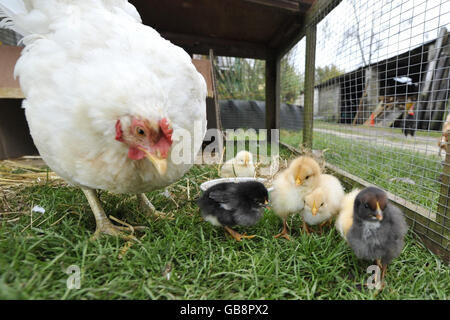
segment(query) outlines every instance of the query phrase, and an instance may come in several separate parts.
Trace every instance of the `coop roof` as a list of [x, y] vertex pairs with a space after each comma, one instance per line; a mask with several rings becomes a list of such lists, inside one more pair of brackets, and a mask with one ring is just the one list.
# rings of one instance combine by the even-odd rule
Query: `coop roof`
[[312, 12], [319, 10], [324, 3], [328, 4], [331, 1], [311, 0], [222, 0], [218, 1], [208, 0], [173, 0], [169, 1], [153, 0], [131, 0], [141, 15], [143, 23], [155, 28], [163, 37], [182, 47], [189, 53], [208, 54], [210, 48], [217, 55], [264, 59], [274, 54], [278, 55], [287, 51], [298, 41], [308, 17]]

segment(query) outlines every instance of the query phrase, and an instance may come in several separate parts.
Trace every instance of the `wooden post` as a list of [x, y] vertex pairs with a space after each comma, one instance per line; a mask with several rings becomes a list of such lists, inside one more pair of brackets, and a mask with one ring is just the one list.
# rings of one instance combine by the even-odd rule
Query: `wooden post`
[[315, 60], [316, 38], [316, 24], [312, 24], [306, 27], [306, 46], [305, 69], [304, 111], [303, 141], [303, 147], [312, 150], [313, 128], [314, 100], [315, 69]]
[[265, 92], [266, 98], [265, 123], [267, 131], [267, 141], [270, 142], [271, 140], [271, 129], [280, 129], [280, 59], [274, 55], [266, 59], [265, 74]]
[[219, 101], [218, 94], [216, 86], [216, 77], [215, 66], [214, 53], [212, 49], [210, 49], [209, 54], [209, 59], [211, 63], [212, 71], [211, 69], [212, 75], [212, 80], [211, 78], [213, 93], [214, 107], [215, 113], [214, 112], [215, 119], [215, 126], [218, 130], [222, 131], [222, 129], [220, 111]]

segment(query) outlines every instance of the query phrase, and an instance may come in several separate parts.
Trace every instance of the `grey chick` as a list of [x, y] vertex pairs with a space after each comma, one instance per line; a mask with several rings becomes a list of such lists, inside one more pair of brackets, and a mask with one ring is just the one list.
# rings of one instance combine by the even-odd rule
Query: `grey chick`
[[262, 216], [264, 206], [268, 204], [268, 191], [262, 183], [254, 181], [237, 183], [229, 182], [216, 184], [205, 191], [201, 197], [196, 201], [201, 210], [201, 214], [205, 220], [216, 226], [223, 226], [228, 233], [236, 240], [239, 241], [243, 238], [253, 238], [254, 236], [241, 235], [230, 227], [236, 225], [251, 226], [257, 223]]
[[373, 187], [367, 187], [358, 193], [354, 201], [352, 223], [348, 231], [344, 233], [347, 241], [357, 257], [366, 260], [375, 260], [377, 264], [382, 270], [381, 277], [381, 282], [383, 286], [387, 265], [400, 254], [404, 246], [404, 237], [407, 231], [407, 226], [402, 211], [390, 203], [385, 192], [379, 188]]

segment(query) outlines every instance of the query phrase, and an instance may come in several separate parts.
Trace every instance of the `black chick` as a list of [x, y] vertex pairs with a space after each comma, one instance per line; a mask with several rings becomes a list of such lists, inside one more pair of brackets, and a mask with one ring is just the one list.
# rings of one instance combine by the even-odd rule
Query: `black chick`
[[381, 189], [374, 187], [367, 187], [357, 194], [354, 203], [354, 207], [353, 222], [346, 236], [347, 241], [357, 257], [366, 260], [375, 260], [377, 264], [382, 270], [381, 277], [382, 286], [384, 284], [384, 278], [388, 264], [401, 253], [404, 246], [404, 237], [407, 231], [407, 226], [402, 211], [393, 205], [388, 201], [386, 193]]
[[404, 118], [404, 121], [402, 130], [405, 136], [408, 137], [408, 135], [411, 135], [412, 138], [415, 134], [416, 128], [416, 123], [415, 114], [412, 107], [408, 110], [405, 120]]
[[201, 197], [196, 201], [201, 210], [202, 217], [207, 221], [216, 226], [223, 226], [228, 233], [239, 242], [242, 238], [253, 238], [253, 236], [242, 235], [230, 228], [235, 225], [251, 226], [257, 223], [262, 216], [264, 206], [268, 204], [268, 191], [262, 183], [254, 181], [237, 183], [229, 182], [216, 184], [205, 191]]

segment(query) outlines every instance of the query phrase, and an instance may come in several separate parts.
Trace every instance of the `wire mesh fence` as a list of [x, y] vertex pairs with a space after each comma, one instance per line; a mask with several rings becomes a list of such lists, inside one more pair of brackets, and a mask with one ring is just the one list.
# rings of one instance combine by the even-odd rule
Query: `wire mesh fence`
[[[448, 253], [449, 239], [448, 213], [449, 181], [449, 158], [446, 154], [447, 129], [446, 120], [449, 106], [450, 90], [449, 66], [450, 42], [448, 31], [450, 26], [450, 0], [342, 0], [327, 16], [317, 16], [313, 24], [316, 28], [316, 41], [314, 99], [313, 148], [325, 150], [325, 158], [328, 164], [345, 175], [365, 183], [374, 184], [390, 192], [395, 201], [406, 209], [410, 224], [433, 247]], [[300, 84], [304, 84], [305, 62], [305, 40], [301, 40], [288, 54], [293, 67], [298, 71]], [[302, 142], [301, 131], [281, 131], [281, 140], [295, 146]]]

